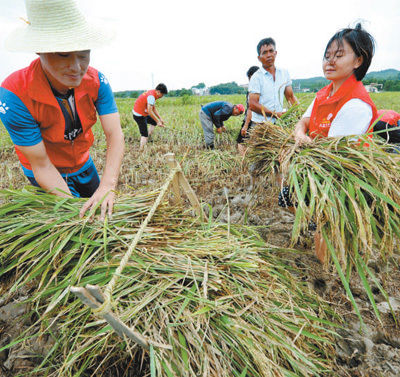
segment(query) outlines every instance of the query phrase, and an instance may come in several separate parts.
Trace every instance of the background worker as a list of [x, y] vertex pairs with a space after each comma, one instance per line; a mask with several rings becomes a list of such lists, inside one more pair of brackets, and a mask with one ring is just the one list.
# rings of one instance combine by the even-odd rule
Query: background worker
[[283, 97], [284, 95], [291, 106], [298, 103], [293, 91], [291, 79], [287, 70], [279, 68], [275, 66], [275, 61], [277, 54], [275, 41], [271, 38], [265, 38], [260, 41], [257, 46], [258, 59], [263, 66], [251, 77], [248, 90], [249, 94], [249, 106], [252, 111], [252, 123], [262, 123], [265, 119], [263, 113], [267, 116], [267, 120], [275, 122], [275, 119], [280, 117], [284, 114]]
[[[140, 150], [141, 152], [144, 148], [149, 138], [154, 130], [155, 126], [165, 127], [165, 124], [163, 120], [156, 109], [155, 104], [156, 100], [161, 98], [168, 93], [166, 85], [162, 83], [159, 83], [154, 90], [150, 90], [146, 92], [141, 94], [136, 100], [133, 107], [132, 113], [134, 119], [138, 125], [141, 136], [140, 143]], [[150, 124], [149, 130], [148, 128], [147, 124]]]
[[[90, 49], [102, 45], [110, 39], [108, 33], [88, 23], [78, 9], [74, 0], [50, 0], [42, 1], [26, 0], [28, 20], [27, 25], [17, 30], [8, 37], [6, 45], [10, 51], [34, 52], [40, 56], [27, 67], [15, 72], [5, 79], [0, 88], [0, 117], [12, 139], [24, 173], [32, 184], [43, 188], [56, 195], [66, 197], [73, 196], [90, 198], [83, 206], [80, 212], [81, 217], [90, 208], [94, 208], [101, 201], [101, 220], [112, 212], [117, 182], [124, 150], [124, 140], [117, 108], [111, 88], [105, 76], [90, 66]], [[106, 138], [107, 148], [105, 166], [101, 181], [89, 153], [93, 140], [91, 128], [97, 121], [97, 112], [100, 117], [100, 122]]]
[[[246, 96], [246, 108], [242, 125], [237, 138], [238, 148], [240, 155], [244, 156], [246, 148], [243, 144], [244, 140], [248, 138], [250, 130], [254, 124], [251, 120], [252, 116], [252, 112], [249, 109], [249, 91], [247, 91]], [[258, 66], [253, 66], [248, 69], [246, 74], [249, 81], [253, 75], [259, 68]]]
[[241, 104], [232, 105], [231, 103], [223, 101], [216, 101], [208, 104], [202, 107], [199, 114], [200, 119], [204, 134], [206, 148], [210, 149], [214, 149], [214, 140], [215, 136], [214, 131], [214, 124], [217, 132], [221, 134], [221, 133], [226, 131], [226, 129], [223, 122], [229, 119], [232, 115], [235, 116], [242, 114], [244, 111], [244, 106]]

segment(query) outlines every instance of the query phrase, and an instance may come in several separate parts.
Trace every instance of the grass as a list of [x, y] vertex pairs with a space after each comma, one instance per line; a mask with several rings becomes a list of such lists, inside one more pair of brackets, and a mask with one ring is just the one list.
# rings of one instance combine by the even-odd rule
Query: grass
[[[6, 167], [0, 171], [0, 187], [9, 191], [0, 195], [0, 256], [2, 281], [12, 281], [9, 285], [2, 285], [2, 296], [23, 286], [30, 286], [32, 314], [39, 320], [24, 336], [24, 343], [29, 343], [29, 336], [53, 339], [47, 355], [37, 355], [42, 363], [36, 370], [37, 376], [88, 376], [96, 373], [103, 376], [134, 375], [150, 375], [150, 365], [158, 376], [195, 375], [223, 376], [276, 376], [329, 375], [333, 357], [331, 325], [332, 312], [296, 276], [278, 248], [267, 247], [257, 235], [242, 224], [216, 224], [211, 220], [205, 225], [200, 225], [181, 212], [164, 205], [145, 235], [114, 293], [115, 310], [123, 320], [151, 339], [172, 346], [172, 350], [155, 347], [149, 354], [117, 338], [100, 318], [96, 317], [67, 291], [70, 285], [107, 284], [154, 197], [154, 190], [161, 186], [168, 173], [163, 155], [171, 151], [175, 153], [198, 196], [209, 203], [226, 189], [231, 191], [248, 186], [247, 159], [238, 158], [235, 141], [242, 119], [234, 116], [226, 123], [228, 132], [217, 136], [217, 151], [208, 151], [202, 148], [202, 131], [198, 117], [200, 105], [215, 100], [227, 100], [233, 103], [245, 103], [245, 96], [220, 96], [216, 97], [195, 97], [185, 101], [178, 98], [164, 98], [157, 102], [157, 107], [168, 128], [155, 130], [153, 141], [144, 153], [138, 154], [139, 133], [131, 115], [133, 100], [117, 99], [126, 141], [126, 151], [118, 188], [120, 193], [113, 220], [107, 224], [83, 222], [76, 217], [81, 201], [65, 201], [19, 189], [27, 184], [17, 161], [8, 133], [0, 126], [0, 153]], [[99, 172], [103, 169], [106, 143], [98, 123], [94, 128], [95, 142], [91, 152]], [[400, 112], [399, 93], [380, 93], [371, 95], [379, 108], [391, 108]], [[364, 271], [363, 282], [374, 278], [366, 263], [368, 255], [360, 252], [358, 257], [353, 253], [349, 263], [358, 271]], [[299, 94], [303, 111], [313, 99], [313, 94]], [[336, 259], [345, 283], [349, 281], [349, 269], [343, 269], [343, 259]], [[362, 189], [357, 185], [353, 195], [358, 196]], [[336, 248], [330, 247], [333, 264]], [[389, 233], [380, 236], [391, 242]], [[274, 201], [273, 194], [266, 205]], [[262, 208], [251, 208], [255, 213]]]

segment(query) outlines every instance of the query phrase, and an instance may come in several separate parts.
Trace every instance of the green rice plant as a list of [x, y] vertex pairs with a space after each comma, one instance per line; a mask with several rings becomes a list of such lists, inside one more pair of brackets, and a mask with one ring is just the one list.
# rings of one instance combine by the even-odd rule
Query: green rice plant
[[103, 223], [78, 219], [82, 199], [63, 199], [31, 189], [26, 190], [5, 190], [0, 193], [4, 203], [0, 208], [0, 278], [7, 276], [11, 279], [10, 292], [28, 284], [31, 288], [30, 302], [33, 310], [40, 319], [30, 332], [23, 334], [20, 341], [28, 341], [31, 336], [48, 336], [54, 339], [54, 344], [33, 373], [49, 376], [74, 376], [111, 375], [114, 368], [128, 372], [129, 365], [137, 360], [148, 360], [149, 367], [134, 375], [181, 376], [320, 376], [332, 369], [332, 312], [310, 290], [305, 283], [297, 280], [286, 260], [277, 249], [268, 248], [252, 229], [209, 223], [203, 224], [165, 203], [157, 211], [113, 290], [113, 311], [124, 322], [144, 335], [152, 345], [149, 354], [136, 345], [119, 339], [102, 318], [97, 318], [68, 291], [74, 285], [98, 284], [102, 288], [109, 282], [158, 193], [120, 196], [115, 206], [113, 217]]
[[[292, 235], [292, 241], [297, 242], [302, 230], [306, 229], [311, 221], [316, 222], [330, 246], [330, 254], [356, 310], [361, 318], [349, 287], [349, 272], [353, 267], [359, 274], [377, 317], [381, 319], [367, 279], [368, 274], [365, 267], [371, 257], [375, 257], [377, 253], [385, 260], [396, 251], [395, 247], [400, 235], [400, 177], [399, 173], [400, 155], [387, 152], [389, 146], [382, 143], [379, 137], [360, 136], [357, 141], [352, 137], [315, 139], [312, 144], [297, 146], [292, 135], [293, 128], [266, 123], [254, 129], [251, 141], [250, 158], [256, 165], [260, 174], [272, 175], [279, 170], [284, 178], [283, 185], [289, 186], [293, 202], [297, 206]], [[348, 271], [347, 276], [341, 271]]]

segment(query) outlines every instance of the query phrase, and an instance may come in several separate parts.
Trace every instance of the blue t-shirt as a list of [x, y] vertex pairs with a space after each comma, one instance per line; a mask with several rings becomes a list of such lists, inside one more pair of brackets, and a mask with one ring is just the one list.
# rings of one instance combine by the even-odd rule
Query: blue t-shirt
[[[0, 118], [9, 133], [12, 140], [15, 145], [26, 146], [32, 146], [38, 144], [42, 139], [40, 128], [38, 123], [33, 117], [23, 102], [12, 92], [0, 86]], [[105, 76], [98, 72], [100, 83], [97, 100], [94, 104], [99, 115], [104, 115], [118, 112], [118, 111], [111, 87]]]

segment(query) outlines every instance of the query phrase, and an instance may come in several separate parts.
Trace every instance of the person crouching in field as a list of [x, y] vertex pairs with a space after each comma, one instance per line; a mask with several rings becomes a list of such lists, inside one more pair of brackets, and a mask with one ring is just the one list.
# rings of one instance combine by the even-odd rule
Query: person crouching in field
[[[361, 81], [364, 77], [370, 65], [374, 52], [374, 39], [369, 33], [362, 29], [361, 24], [357, 24], [355, 28], [346, 28], [336, 33], [329, 41], [326, 47], [323, 58], [323, 70], [325, 77], [332, 82], [319, 91], [311, 104], [299, 122], [295, 125], [294, 138], [298, 144], [308, 143], [312, 146], [314, 137], [339, 137], [349, 135], [359, 135], [367, 132], [377, 117], [377, 110]], [[318, 258], [321, 262], [325, 262], [327, 247], [318, 229], [315, 235], [315, 251]], [[294, 206], [291, 202], [288, 187], [284, 187], [279, 196], [279, 205], [283, 207], [290, 207], [294, 213]]]
[[[248, 140], [250, 130], [254, 124], [251, 120], [252, 116], [252, 112], [249, 108], [249, 91], [247, 91], [246, 96], [246, 109], [244, 113], [244, 117], [241, 128], [238, 135], [237, 140], [238, 151], [241, 156], [245, 155], [246, 148], [243, 144], [246, 138]], [[256, 66], [251, 66], [247, 72], [247, 76], [249, 81], [255, 72], [260, 68]]]
[[[40, 56], [27, 67], [13, 73], [2, 83], [0, 90], [0, 116], [15, 146], [23, 171], [31, 183], [59, 196], [68, 197], [73, 196], [90, 198], [83, 206], [80, 212], [81, 218], [89, 208], [93, 208], [101, 201], [101, 219], [112, 213], [116, 187], [124, 151], [124, 140], [118, 111], [111, 88], [105, 76], [89, 65], [91, 48], [101, 46], [111, 38], [103, 30], [88, 23], [78, 9], [74, 0], [48, 0], [44, 1], [26, 0], [28, 19], [26, 26], [17, 30], [7, 38], [6, 45], [10, 51], [34, 52]], [[98, 113], [103, 130], [106, 137], [107, 147], [105, 166], [101, 181], [89, 153], [93, 140], [91, 128], [97, 120]]]
[[244, 112], [244, 106], [241, 104], [232, 105], [231, 103], [223, 101], [215, 101], [217, 102], [212, 102], [202, 107], [199, 114], [201, 124], [203, 129], [205, 141], [206, 148], [210, 149], [214, 149], [214, 141], [215, 137], [214, 130], [214, 125], [215, 125], [217, 132], [221, 133], [226, 131], [226, 129], [223, 122], [227, 120], [232, 116], [238, 116]]
[[[155, 105], [156, 100], [161, 98], [168, 93], [166, 85], [162, 83], [159, 83], [154, 90], [150, 90], [146, 92], [141, 94], [136, 100], [133, 107], [132, 113], [134, 119], [138, 125], [141, 136], [140, 143], [140, 151], [142, 151], [147, 143], [148, 139], [152, 134], [154, 130], [155, 126], [165, 127], [165, 123], [157, 111]], [[148, 128], [147, 124], [150, 124], [149, 130]]]

